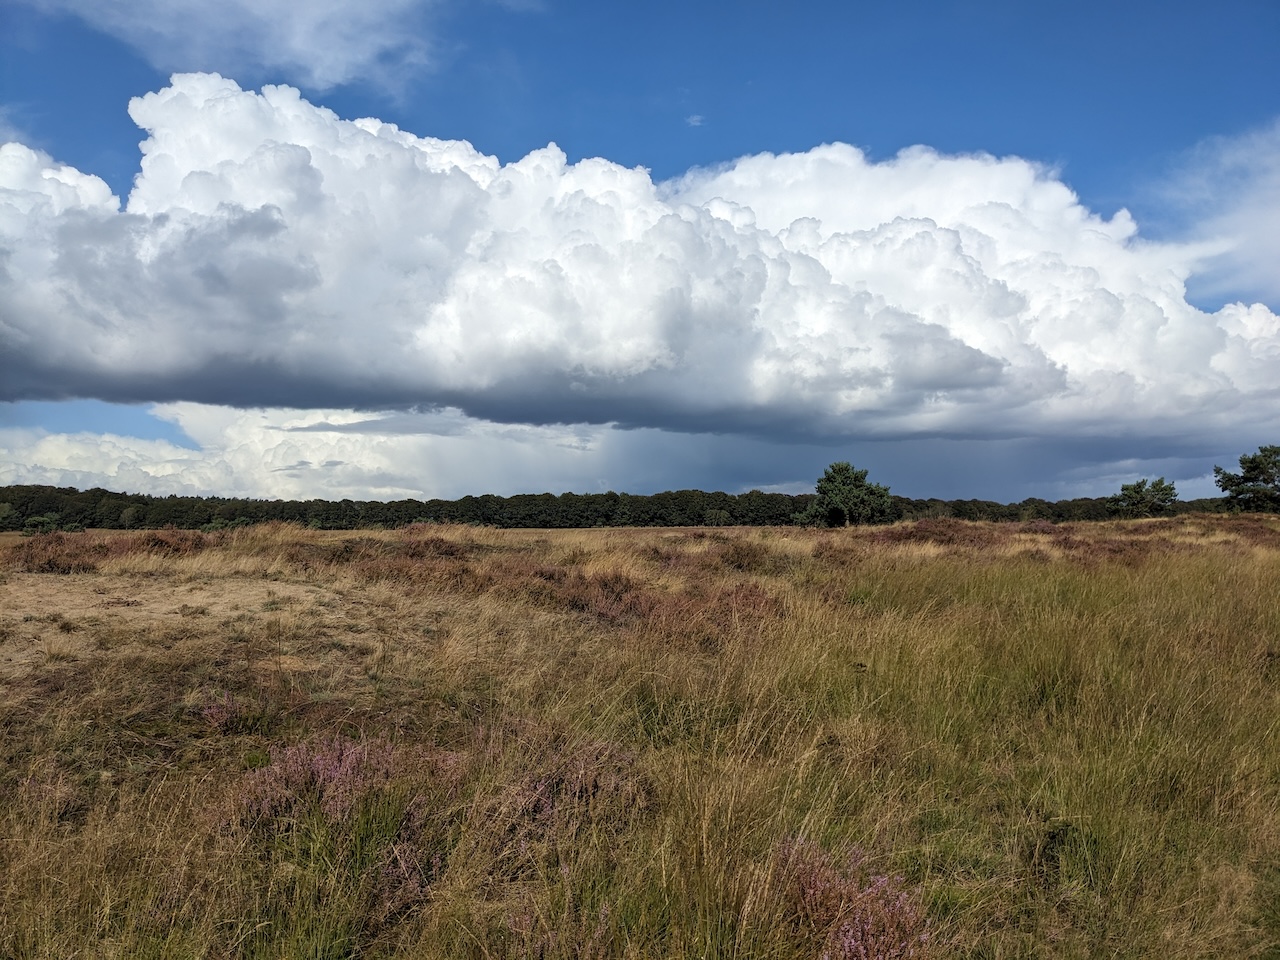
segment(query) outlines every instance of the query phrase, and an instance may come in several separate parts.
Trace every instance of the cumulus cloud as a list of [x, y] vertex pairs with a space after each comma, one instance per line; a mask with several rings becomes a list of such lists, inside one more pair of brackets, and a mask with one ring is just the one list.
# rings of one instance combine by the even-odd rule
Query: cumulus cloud
[[923, 437], [1216, 436], [1231, 424], [1276, 425], [1280, 319], [1264, 306], [1231, 303], [1210, 314], [1186, 303], [1185, 284], [1198, 252], [1184, 245], [1145, 243], [1126, 211], [1107, 220], [1087, 210], [1053, 171], [1021, 159], [943, 155], [918, 147], [879, 163], [840, 143], [790, 155], [760, 155], [663, 183], [599, 158], [571, 164], [554, 144], [506, 165], [463, 142], [418, 137], [373, 119], [343, 120], [281, 85], [250, 92], [217, 75], [176, 75], [167, 89], [132, 100], [129, 113], [146, 132], [141, 171], [123, 207], [100, 180], [13, 143], [0, 152], [0, 399], [72, 397], [292, 408], [454, 408], [482, 421], [540, 426], [580, 423], [816, 441]]
[[398, 73], [427, 64], [430, 51], [419, 27], [433, 0], [258, 0], [94, 0], [24, 0], [43, 11], [74, 14], [95, 28], [130, 44], [160, 70], [200, 69], [257, 74], [266, 69], [320, 91], [354, 80], [371, 78], [392, 83]]

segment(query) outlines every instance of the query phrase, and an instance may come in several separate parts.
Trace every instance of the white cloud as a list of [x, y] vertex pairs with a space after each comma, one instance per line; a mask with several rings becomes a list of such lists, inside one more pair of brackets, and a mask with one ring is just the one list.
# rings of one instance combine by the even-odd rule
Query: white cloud
[[979, 441], [929, 438], [832, 446], [719, 434], [682, 434], [653, 429], [623, 430], [608, 426], [530, 426], [497, 424], [468, 417], [456, 410], [368, 414], [341, 410], [244, 410], [187, 403], [153, 406], [152, 415], [175, 423], [197, 446], [113, 434], [67, 433], [0, 425], [0, 485], [26, 483], [151, 493], [306, 499], [424, 499], [486, 493], [505, 495], [550, 491], [645, 493], [690, 487], [738, 492], [753, 488], [805, 492], [832, 459], [851, 459], [904, 496], [1020, 500], [1031, 495], [1052, 499], [1109, 494], [1139, 476], [1163, 476], [1176, 481], [1183, 497], [1215, 495], [1210, 469], [1214, 462], [1229, 465], [1251, 443], [1245, 436], [1216, 437], [1216, 447], [1174, 449], [1139, 438], [1103, 442], [1050, 438]]
[[126, 41], [160, 70], [198, 69], [259, 75], [264, 69], [318, 90], [369, 77], [394, 84], [397, 73], [427, 64], [431, 51], [421, 27], [425, 15], [435, 4], [429, 0], [219, 0], [24, 0], [43, 11], [75, 14], [100, 31]]
[[13, 118], [15, 111], [11, 105], [0, 104], [0, 143], [28, 140], [27, 134], [17, 124]]
[[[269, 409], [247, 411], [188, 402], [155, 406], [151, 414], [176, 424], [199, 445], [195, 450], [159, 440], [87, 433], [52, 433], [32, 428], [0, 428], [0, 484], [42, 483], [166, 494], [339, 499], [458, 497], [486, 491], [507, 494], [530, 491], [605, 488], [612, 485], [678, 485], [682, 467], [699, 458], [698, 443], [653, 431], [619, 431], [604, 427], [539, 427], [498, 424], [472, 419], [453, 409], [404, 414], [355, 414], [350, 411]], [[660, 463], [666, 472], [648, 472], [631, 462], [638, 457]], [[664, 452], [661, 458], [646, 457], [656, 446]]]
[[1280, 120], [1236, 137], [1214, 138], [1196, 147], [1166, 189], [1171, 204], [1188, 212], [1195, 225], [1191, 232], [1205, 253], [1195, 289], [1206, 296], [1235, 296], [1246, 294], [1262, 298], [1275, 307], [1280, 304], [1280, 232], [1275, 227], [1280, 221]]
[[375, 120], [344, 121], [283, 86], [250, 93], [216, 75], [178, 75], [167, 89], [131, 101], [130, 114], [148, 133], [141, 172], [122, 212], [103, 183], [14, 144], [0, 151], [0, 388], [5, 399], [73, 396], [293, 408], [451, 406], [490, 423], [590, 423], [793, 439], [952, 437], [1214, 437], [1239, 424], [1275, 429], [1280, 407], [1272, 382], [1280, 349], [1280, 322], [1265, 306], [1232, 304], [1210, 314], [1188, 305], [1183, 287], [1199, 252], [1191, 246], [1144, 243], [1127, 212], [1105, 220], [1084, 208], [1053, 171], [1017, 158], [945, 156], [917, 147], [879, 164], [838, 143], [791, 155], [749, 157], [666, 184], [598, 158], [571, 165], [554, 145], [505, 166], [464, 143], [420, 138]]

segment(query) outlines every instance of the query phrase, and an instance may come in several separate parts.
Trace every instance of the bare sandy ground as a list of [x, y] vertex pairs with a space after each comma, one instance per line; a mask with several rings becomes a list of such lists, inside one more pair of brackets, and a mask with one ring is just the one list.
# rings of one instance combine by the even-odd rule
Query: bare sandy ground
[[284, 613], [296, 616], [300, 610], [314, 611], [330, 591], [311, 585], [251, 579], [215, 580], [178, 583], [166, 577], [116, 576], [98, 573], [57, 576], [44, 574], [0, 573], [0, 679], [17, 679], [52, 660], [74, 661], [135, 645], [166, 646]]

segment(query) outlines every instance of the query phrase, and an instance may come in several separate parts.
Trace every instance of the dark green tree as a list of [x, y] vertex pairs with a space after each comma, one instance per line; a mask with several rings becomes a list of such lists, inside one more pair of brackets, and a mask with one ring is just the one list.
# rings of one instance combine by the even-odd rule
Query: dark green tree
[[22, 532], [24, 536], [55, 532], [60, 529], [60, 515], [55, 512], [45, 513], [27, 518]]
[[796, 522], [805, 525], [837, 527], [852, 524], [890, 523], [896, 518], [888, 486], [867, 482], [868, 469], [857, 470], [848, 462], [837, 462], [830, 465], [816, 484], [816, 497], [803, 513], [796, 515]]
[[1214, 471], [1216, 484], [1224, 493], [1233, 508], [1253, 512], [1280, 512], [1280, 445], [1260, 446], [1256, 454], [1244, 454], [1239, 458], [1240, 474], [1230, 473], [1215, 464]]
[[1175, 485], [1160, 477], [1152, 482], [1144, 478], [1134, 483], [1122, 485], [1120, 492], [1108, 498], [1107, 504], [1108, 512], [1113, 516], [1124, 518], [1143, 518], [1156, 516], [1170, 512], [1177, 497]]

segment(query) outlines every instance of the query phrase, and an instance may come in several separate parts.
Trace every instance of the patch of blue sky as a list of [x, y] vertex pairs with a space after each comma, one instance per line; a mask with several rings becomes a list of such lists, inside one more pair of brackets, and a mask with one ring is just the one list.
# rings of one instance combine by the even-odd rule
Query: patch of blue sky
[[141, 155], [137, 145], [146, 136], [127, 115], [129, 99], [163, 86], [167, 75], [149, 66], [120, 41], [102, 34], [70, 15], [48, 16], [20, 4], [3, 3], [0, 49], [0, 99], [8, 125], [24, 143], [82, 171], [101, 177], [123, 202], [139, 169]]
[[176, 424], [152, 414], [152, 405], [134, 405], [116, 404], [90, 399], [78, 399], [62, 401], [23, 401], [0, 404], [0, 427], [34, 428], [57, 434], [110, 434], [147, 440], [161, 440], [186, 449], [198, 450], [200, 446]]

